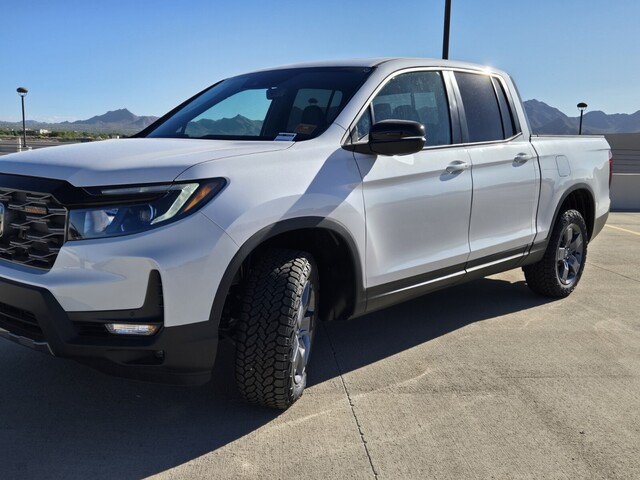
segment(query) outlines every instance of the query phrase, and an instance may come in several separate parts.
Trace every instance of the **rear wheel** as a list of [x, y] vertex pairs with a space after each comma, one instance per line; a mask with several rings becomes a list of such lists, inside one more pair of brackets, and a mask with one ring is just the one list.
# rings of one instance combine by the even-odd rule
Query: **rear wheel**
[[576, 210], [567, 210], [559, 216], [553, 229], [548, 246], [543, 258], [537, 263], [523, 267], [526, 280], [530, 288], [537, 293], [554, 298], [562, 298], [568, 296], [576, 287], [582, 275], [585, 265], [587, 253], [587, 227], [581, 214]]
[[305, 252], [281, 249], [267, 250], [250, 272], [245, 285], [236, 337], [236, 380], [240, 393], [249, 402], [279, 409], [285, 409], [292, 405], [302, 394], [306, 385], [306, 371], [317, 321], [316, 312], [319, 282], [316, 265], [311, 255]]

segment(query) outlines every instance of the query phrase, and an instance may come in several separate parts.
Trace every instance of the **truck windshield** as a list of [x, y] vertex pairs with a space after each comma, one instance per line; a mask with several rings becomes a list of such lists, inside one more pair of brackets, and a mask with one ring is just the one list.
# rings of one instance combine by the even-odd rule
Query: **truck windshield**
[[316, 137], [326, 130], [353, 95], [371, 73], [372, 68], [353, 67], [310, 67], [259, 72], [238, 76], [222, 81], [195, 97], [172, 114], [164, 117], [144, 135], [154, 138], [186, 138], [240, 140], [305, 140]]

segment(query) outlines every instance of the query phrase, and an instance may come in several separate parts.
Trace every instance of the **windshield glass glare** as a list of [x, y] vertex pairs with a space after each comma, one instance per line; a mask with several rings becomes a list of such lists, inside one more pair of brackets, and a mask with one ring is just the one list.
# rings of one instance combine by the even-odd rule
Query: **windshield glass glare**
[[224, 80], [196, 97], [148, 133], [146, 137], [165, 138], [229, 139], [236, 140], [305, 140], [316, 137], [326, 130], [371, 72], [373, 68], [351, 67], [311, 67], [257, 72]]

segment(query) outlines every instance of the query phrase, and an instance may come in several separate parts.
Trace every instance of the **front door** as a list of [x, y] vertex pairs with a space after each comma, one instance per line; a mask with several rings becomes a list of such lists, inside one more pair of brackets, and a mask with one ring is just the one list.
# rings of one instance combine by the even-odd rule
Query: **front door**
[[425, 125], [427, 145], [420, 153], [403, 156], [378, 156], [355, 153], [355, 158], [362, 175], [367, 234], [366, 261], [366, 278], [368, 294], [368, 310], [376, 309], [403, 295], [410, 297], [419, 291], [455, 282], [464, 274], [464, 266], [469, 254], [468, 230], [471, 211], [472, 187], [469, 156], [464, 148], [452, 147], [449, 107], [442, 72], [422, 71], [401, 74], [388, 81], [376, 96], [356, 127], [359, 138], [365, 138], [370, 124], [387, 119], [415, 120]]

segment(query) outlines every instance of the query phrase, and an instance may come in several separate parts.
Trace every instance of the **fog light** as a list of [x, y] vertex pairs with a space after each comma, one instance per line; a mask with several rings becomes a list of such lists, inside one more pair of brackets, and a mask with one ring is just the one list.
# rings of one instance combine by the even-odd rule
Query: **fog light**
[[114, 323], [106, 324], [106, 328], [110, 333], [120, 335], [134, 335], [149, 336], [155, 334], [159, 328], [159, 325], [153, 324], [128, 324]]

